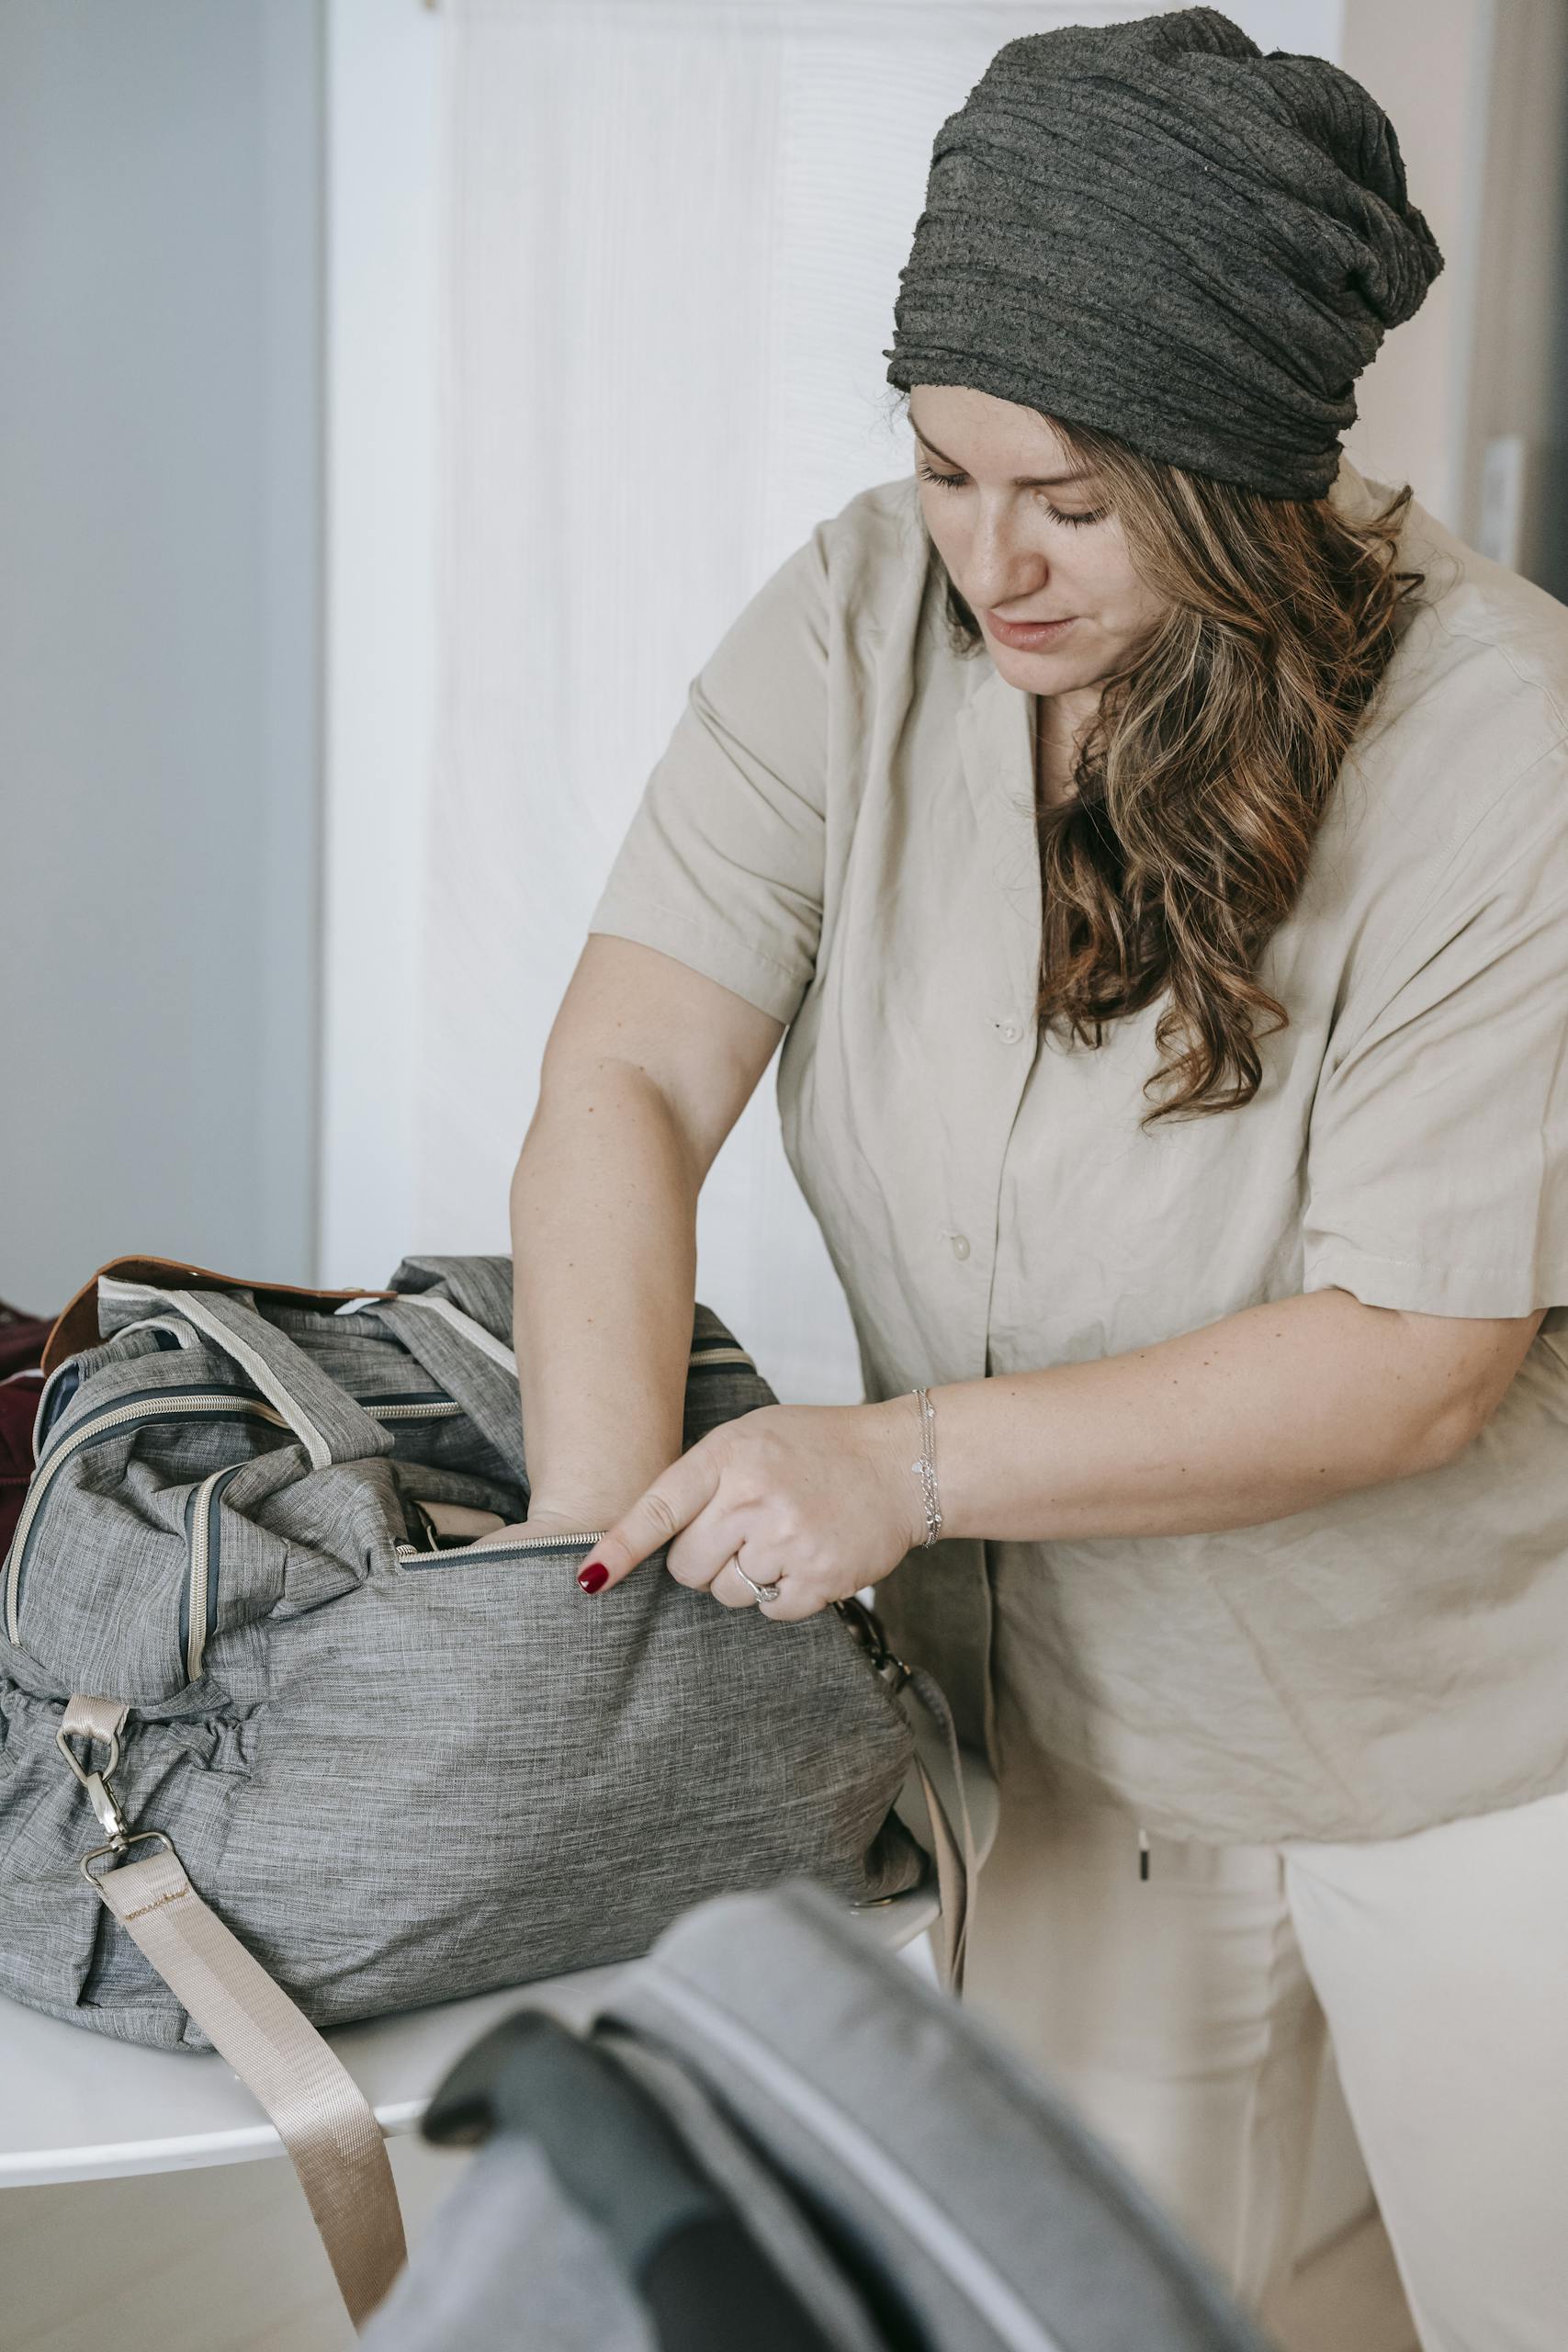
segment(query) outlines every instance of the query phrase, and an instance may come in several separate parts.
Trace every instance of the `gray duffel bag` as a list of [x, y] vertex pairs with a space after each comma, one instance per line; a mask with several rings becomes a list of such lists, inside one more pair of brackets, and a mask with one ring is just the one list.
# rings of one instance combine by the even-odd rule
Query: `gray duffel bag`
[[[882, 1902], [921, 1883], [931, 1862], [894, 1805], [913, 1770], [926, 1795], [944, 1888], [954, 1857], [902, 1696], [911, 1685], [940, 1717], [941, 1694], [879, 1648], [876, 1619], [856, 1600], [793, 1623], [721, 1607], [666, 1574], [662, 1547], [604, 1601], [588, 1602], [574, 1581], [594, 1533], [479, 1547], [472, 1532], [525, 1518], [528, 1490], [511, 1321], [508, 1259], [410, 1258], [383, 1294], [288, 1294], [151, 1261], [116, 1261], [63, 1317], [38, 1416], [37, 1464], [5, 1567], [0, 1674], [0, 1988], [35, 2007], [135, 2042], [220, 2049], [279, 2121], [318, 2217], [389, 2187], [375, 2121], [314, 2030], [635, 1956], [694, 1901], [807, 1873], [849, 1905]], [[695, 1305], [682, 1448], [732, 1418], [777, 1400], [715, 1312]], [[363, 2311], [385, 2283], [386, 2246], [344, 2294]], [[949, 1981], [961, 1964], [962, 1892], [943, 1906]], [[325, 2066], [331, 2099], [300, 2096], [301, 2073]], [[367, 2177], [344, 2188], [345, 2143]]]

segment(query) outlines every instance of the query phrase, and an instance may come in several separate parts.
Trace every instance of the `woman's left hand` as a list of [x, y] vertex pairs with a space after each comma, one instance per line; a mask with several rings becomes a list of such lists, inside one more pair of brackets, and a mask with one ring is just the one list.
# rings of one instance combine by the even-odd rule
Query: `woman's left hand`
[[[854, 1407], [778, 1404], [755, 1408], [708, 1432], [673, 1463], [614, 1521], [578, 1573], [601, 1598], [664, 1544], [671, 1575], [729, 1607], [761, 1606], [773, 1621], [800, 1621], [885, 1577], [926, 1534], [920, 1487], [909, 1465], [920, 1452], [919, 1414], [908, 1397]], [[779, 1600], [761, 1604], [745, 1577], [756, 1585], [781, 1584]], [[603, 1584], [591, 1583], [595, 1561], [607, 1572]], [[739, 1552], [745, 1577], [731, 1565]]]

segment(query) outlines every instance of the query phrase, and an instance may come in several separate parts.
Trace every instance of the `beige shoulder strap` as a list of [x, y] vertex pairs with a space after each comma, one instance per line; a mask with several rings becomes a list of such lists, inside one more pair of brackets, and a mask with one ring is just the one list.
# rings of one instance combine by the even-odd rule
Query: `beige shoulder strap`
[[930, 1819], [932, 1852], [937, 1872], [940, 1908], [937, 1961], [942, 1984], [957, 1997], [962, 1997], [968, 1920], [978, 1869], [955, 1728], [942, 1689], [924, 1668], [908, 1668], [906, 1686], [919, 1702], [929, 1722], [915, 1719], [916, 1749], [914, 1763]]
[[[350, 2317], [359, 2328], [381, 2301], [407, 2257], [397, 2192], [380, 2128], [365, 2096], [319, 2032], [193, 1888], [168, 1838], [157, 1830], [128, 1835], [100, 1812], [112, 1841], [85, 1859], [82, 1867], [98, 1895], [274, 2122], [297, 2172]], [[65, 1711], [62, 1744], [77, 1736], [114, 1742], [126, 1711], [115, 1702], [77, 1697]], [[99, 1870], [89, 1865], [146, 1846], [148, 1856]], [[87, 1777], [89, 1795], [95, 1780], [118, 1822], [107, 1772]]]

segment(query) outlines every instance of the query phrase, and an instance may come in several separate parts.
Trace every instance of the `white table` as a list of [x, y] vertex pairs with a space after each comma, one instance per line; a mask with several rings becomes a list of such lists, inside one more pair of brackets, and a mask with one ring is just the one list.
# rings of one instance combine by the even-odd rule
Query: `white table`
[[[280, 2154], [282, 2142], [250, 2094], [216, 2052], [167, 2052], [134, 2046], [37, 2013], [0, 1996], [0, 2188], [91, 2180], [234, 2164]], [[604, 1998], [624, 1962], [336, 2030], [328, 2039], [364, 2092], [388, 2136], [412, 2132], [450, 2064], [491, 2025], [526, 2001], [541, 2004], [570, 2023], [583, 2023]], [[940, 1914], [934, 1890], [921, 1889], [854, 1915], [890, 1949], [908, 1946], [931, 1928]], [[983, 1766], [965, 1754], [964, 1785], [977, 1850], [983, 1857], [996, 1828], [996, 1786]], [[925, 1821], [919, 1796], [907, 1792], [898, 1803], [919, 1832]], [[946, 1770], [932, 1758], [931, 1767], [944, 1784]]]

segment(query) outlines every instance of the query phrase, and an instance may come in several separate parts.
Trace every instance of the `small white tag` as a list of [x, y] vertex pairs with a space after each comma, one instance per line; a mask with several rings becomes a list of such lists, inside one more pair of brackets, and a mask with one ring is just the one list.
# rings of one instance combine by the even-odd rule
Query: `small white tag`
[[502, 1528], [508, 1523], [500, 1513], [443, 1501], [419, 1499], [414, 1506], [442, 1544], [473, 1542]]

